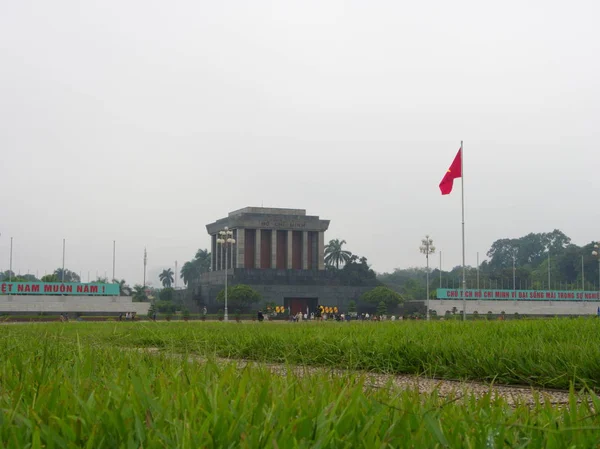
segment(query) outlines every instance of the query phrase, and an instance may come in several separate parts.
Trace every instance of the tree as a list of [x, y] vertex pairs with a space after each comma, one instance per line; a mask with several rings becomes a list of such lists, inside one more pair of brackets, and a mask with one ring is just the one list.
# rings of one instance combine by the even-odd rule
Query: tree
[[159, 294], [159, 297], [161, 301], [172, 301], [174, 294], [175, 290], [173, 288], [169, 287], [164, 287]]
[[125, 280], [123, 279], [119, 280], [117, 279], [113, 279], [113, 283], [114, 283], [119, 285], [120, 296], [130, 296], [132, 293], [131, 288], [127, 285]]
[[172, 317], [172, 313], [176, 312], [178, 306], [171, 301], [165, 301], [159, 300], [154, 303], [155, 309], [156, 310], [161, 313], [171, 314]]
[[196, 253], [194, 259], [183, 264], [180, 272], [180, 276], [186, 285], [189, 285], [190, 283], [199, 279], [201, 274], [209, 271], [211, 264], [211, 254], [208, 250], [199, 249]]
[[517, 266], [537, 266], [546, 258], [549, 251], [552, 256], [557, 256], [562, 255], [572, 240], [557, 228], [551, 232], [547, 233], [530, 233], [522, 237], [514, 239], [510, 239], [506, 238], [497, 240], [493, 243], [487, 254], [490, 259], [489, 265], [494, 269], [505, 268], [511, 268], [513, 263], [513, 256]]
[[14, 276], [11, 278], [11, 282], [30, 282], [22, 276], [18, 274], [19, 275]]
[[13, 271], [9, 270], [7, 270], [2, 273], [0, 273], [0, 280], [3, 281], [8, 281], [9, 279], [13, 279], [17, 276], [16, 275]]
[[366, 286], [371, 285], [375, 286], [381, 284], [377, 280], [377, 275], [369, 266], [365, 257], [359, 257], [356, 255], [352, 255], [349, 260], [345, 264], [341, 270], [332, 268], [335, 274], [335, 277], [340, 280], [342, 284], [356, 286]]
[[64, 269], [64, 280], [63, 277], [63, 269], [61, 268], [57, 268], [53, 273], [57, 276], [58, 282], [77, 283], [81, 282], [80, 281], [80, 276], [76, 273], [68, 269]]
[[15, 274], [13, 271], [7, 270], [0, 274], [0, 281], [7, 281], [11, 280], [13, 282], [40, 282], [34, 275], [28, 274]]
[[348, 311], [350, 314], [354, 314], [357, 312], [356, 301], [352, 300], [350, 300], [348, 304]]
[[325, 246], [324, 252], [325, 256], [324, 260], [326, 265], [331, 266], [335, 266], [338, 270], [340, 266], [346, 264], [350, 259], [352, 255], [351, 251], [343, 250], [342, 247], [346, 242], [345, 240], [333, 239]]
[[[246, 310], [250, 309], [252, 305], [262, 301], [262, 296], [258, 292], [247, 285], [243, 284], [239, 284], [232, 287], [228, 287], [227, 294], [228, 292], [228, 308], [235, 309]], [[224, 303], [225, 297], [225, 290], [223, 289], [218, 294], [216, 300], [219, 302]]]
[[[592, 243], [582, 246], [572, 244], [571, 239], [559, 230], [546, 233], [530, 233], [518, 238], [506, 238], [495, 240], [487, 254], [490, 260], [484, 260], [479, 267], [480, 288], [513, 288], [513, 275], [517, 289], [581, 289], [584, 277], [586, 281], [585, 289], [596, 289], [598, 284], [598, 259], [590, 253], [594, 250]], [[393, 273], [384, 273], [378, 276], [378, 280], [401, 294], [406, 299], [426, 299], [427, 271], [422, 268], [395, 269]], [[448, 271], [433, 270], [429, 285], [430, 291], [436, 292], [436, 288], [461, 288], [462, 266], [457, 266]], [[467, 288], [477, 288], [477, 277], [478, 271], [476, 267], [465, 267]], [[548, 270], [552, 286], [548, 286]], [[429, 296], [434, 297], [436, 293]]]
[[383, 286], [379, 286], [375, 288], [366, 292], [361, 296], [361, 300], [373, 304], [378, 304], [382, 302], [387, 306], [385, 307], [396, 306], [404, 302], [404, 300], [402, 296], [396, 292], [387, 287]]
[[169, 268], [162, 271], [159, 276], [159, 279], [162, 283], [163, 287], [168, 288], [170, 288], [174, 281], [174, 275], [173, 271]]
[[145, 291], [145, 287], [141, 285], [137, 284], [136, 284], [133, 289], [133, 296], [132, 298], [133, 302], [147, 302], [148, 298]]
[[60, 282], [60, 280], [57, 276], [56, 274], [51, 274], [47, 275], [44, 275], [41, 279], [42, 282], [52, 283], [53, 282]]
[[180, 277], [184, 280], [184, 284], [188, 285], [194, 280], [198, 278], [200, 274], [197, 266], [193, 261], [189, 261], [184, 263], [182, 267], [180, 273]]
[[195, 255], [195, 259], [200, 267], [200, 273], [208, 272], [211, 266], [211, 254], [208, 250], [204, 249], [199, 249]]
[[381, 316], [384, 315], [384, 316], [387, 315], [388, 311], [386, 303], [384, 301], [380, 301], [377, 308], [377, 315]]
[[35, 276], [31, 274], [25, 274], [21, 276], [23, 278], [25, 282], [39, 282], [39, 279]]

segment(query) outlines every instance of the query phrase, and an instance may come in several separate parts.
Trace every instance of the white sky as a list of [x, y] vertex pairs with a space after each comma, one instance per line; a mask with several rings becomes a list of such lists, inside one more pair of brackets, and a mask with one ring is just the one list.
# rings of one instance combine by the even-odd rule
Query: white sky
[[445, 269], [461, 263], [460, 180], [451, 195], [442, 197], [437, 186], [464, 139], [467, 264], [475, 264], [477, 250], [482, 257], [495, 239], [560, 229], [580, 245], [600, 237], [598, 200], [600, 149], [600, 1], [411, 2], [354, 0], [332, 1], [72, 1], [5, 1], [0, 3], [0, 149], [2, 157], [0, 224], [0, 270], [8, 269], [10, 235], [14, 237], [13, 271], [43, 275], [61, 265], [63, 237], [67, 239], [67, 268], [92, 277], [112, 272], [112, 240], [117, 240], [117, 276], [135, 284], [142, 282], [144, 246], [148, 247], [148, 274], [156, 286], [159, 270], [190, 259], [197, 249], [210, 245], [204, 225], [244, 206], [306, 208], [308, 213], [332, 220], [326, 239], [345, 238], [348, 250], [367, 257], [376, 271], [425, 264], [417, 248], [426, 232], [443, 252]]

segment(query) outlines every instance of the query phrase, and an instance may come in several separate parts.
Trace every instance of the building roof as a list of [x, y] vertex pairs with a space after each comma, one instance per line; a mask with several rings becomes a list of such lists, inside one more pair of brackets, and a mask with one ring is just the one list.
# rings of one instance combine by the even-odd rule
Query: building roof
[[299, 231], [327, 231], [330, 221], [328, 220], [323, 220], [318, 216], [314, 216], [306, 215], [306, 209], [274, 208], [252, 207], [246, 207], [229, 213], [228, 216], [206, 225], [207, 233], [214, 234], [226, 227], [233, 229], [239, 228], [260, 229], [294, 230]]

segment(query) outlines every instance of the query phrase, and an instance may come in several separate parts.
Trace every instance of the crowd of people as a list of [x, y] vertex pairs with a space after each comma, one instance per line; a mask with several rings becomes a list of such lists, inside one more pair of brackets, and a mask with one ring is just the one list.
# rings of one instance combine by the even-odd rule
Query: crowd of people
[[[350, 320], [359, 321], [384, 321], [386, 320], [395, 321], [397, 317], [393, 315], [389, 317], [385, 315], [380, 315], [365, 313], [360, 314], [354, 313], [320, 313], [318, 312], [309, 314], [297, 312], [298, 313], [290, 317], [290, 321], [298, 322], [304, 320], [331, 321], [352, 321]], [[402, 320], [402, 315], [397, 319]]]
[[[291, 310], [288, 315], [288, 320], [292, 322], [313, 321], [330, 321], [347, 322], [352, 320], [357, 321], [388, 321], [404, 320], [403, 316], [396, 317], [395, 315], [388, 316], [384, 315], [369, 314], [368, 312], [359, 314], [355, 312], [343, 313], [339, 312], [337, 308], [325, 308], [322, 306], [317, 306], [316, 311], [308, 313], [308, 310], [306, 313], [298, 312], [292, 315]], [[265, 315], [261, 309], [257, 313], [257, 318], [259, 322], [265, 321]], [[271, 315], [274, 319], [277, 315], [276, 313]], [[267, 312], [267, 320], [269, 315]]]

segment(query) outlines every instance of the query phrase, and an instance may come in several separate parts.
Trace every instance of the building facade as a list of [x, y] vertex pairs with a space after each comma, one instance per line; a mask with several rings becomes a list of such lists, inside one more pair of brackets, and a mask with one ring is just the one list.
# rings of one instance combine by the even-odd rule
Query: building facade
[[[325, 245], [325, 234], [331, 221], [307, 214], [304, 209], [248, 207], [228, 213], [229, 215], [205, 226], [211, 240], [211, 272], [202, 274], [196, 290], [196, 301], [214, 311], [223, 306], [216, 302], [216, 297], [224, 286], [226, 272], [229, 285], [248, 284], [263, 296], [263, 303], [272, 303], [289, 307], [292, 313], [316, 310], [316, 304], [335, 307], [345, 311], [350, 300], [358, 301], [363, 292], [374, 287], [342, 285], [334, 272], [325, 269], [324, 257]], [[219, 232], [226, 229], [230, 230], [235, 241], [233, 245], [218, 244]], [[258, 304], [257, 309], [264, 305]]]
[[[329, 220], [322, 220], [317, 216], [308, 216], [304, 209], [288, 209], [248, 207], [230, 212], [228, 216], [206, 226], [207, 230], [211, 237], [212, 271], [224, 270], [227, 262], [227, 268], [292, 270], [324, 270], [324, 234], [329, 225]], [[226, 228], [232, 230], [236, 244], [225, 248], [217, 243], [218, 233]]]

